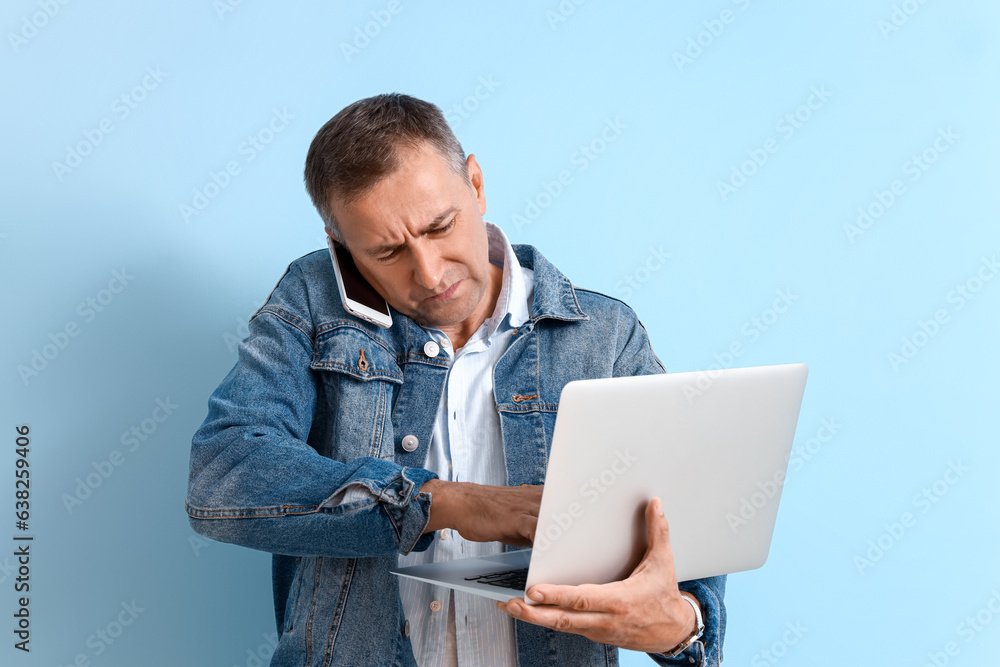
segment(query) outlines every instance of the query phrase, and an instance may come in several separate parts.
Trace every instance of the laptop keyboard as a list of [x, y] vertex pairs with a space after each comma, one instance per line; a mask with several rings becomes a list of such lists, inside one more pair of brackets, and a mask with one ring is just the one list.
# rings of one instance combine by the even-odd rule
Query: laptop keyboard
[[517, 569], [468, 577], [464, 577], [466, 581], [472, 581], [515, 590], [524, 590], [526, 583], [528, 568]]

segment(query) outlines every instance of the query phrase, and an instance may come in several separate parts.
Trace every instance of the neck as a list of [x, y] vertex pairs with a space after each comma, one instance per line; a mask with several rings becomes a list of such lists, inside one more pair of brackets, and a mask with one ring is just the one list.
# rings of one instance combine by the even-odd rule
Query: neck
[[475, 312], [466, 320], [450, 325], [438, 327], [450, 338], [454, 351], [461, 349], [471, 337], [494, 311], [502, 285], [503, 269], [489, 263], [489, 285], [485, 294]]

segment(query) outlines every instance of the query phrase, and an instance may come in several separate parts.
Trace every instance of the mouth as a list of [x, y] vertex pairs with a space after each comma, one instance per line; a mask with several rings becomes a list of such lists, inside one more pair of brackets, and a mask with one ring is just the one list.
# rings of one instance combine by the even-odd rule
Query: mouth
[[426, 300], [433, 301], [442, 301], [451, 298], [456, 292], [458, 287], [462, 281], [460, 280], [452, 284], [449, 288], [442, 292], [427, 298]]

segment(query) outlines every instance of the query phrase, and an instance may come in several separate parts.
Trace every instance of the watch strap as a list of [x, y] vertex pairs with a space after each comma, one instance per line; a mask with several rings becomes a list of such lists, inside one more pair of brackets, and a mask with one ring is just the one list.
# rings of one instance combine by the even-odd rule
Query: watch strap
[[663, 653], [664, 656], [670, 658], [678, 656], [684, 651], [693, 643], [702, 636], [704, 629], [703, 617], [698, 603], [694, 597], [681, 591], [681, 596], [691, 605], [694, 610], [696, 618], [696, 628], [694, 632], [683, 640], [675, 649], [668, 653]]

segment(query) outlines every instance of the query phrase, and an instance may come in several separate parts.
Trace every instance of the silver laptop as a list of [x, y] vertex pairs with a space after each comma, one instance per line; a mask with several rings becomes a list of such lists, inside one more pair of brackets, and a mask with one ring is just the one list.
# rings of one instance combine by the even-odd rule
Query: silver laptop
[[767, 559], [808, 371], [806, 364], [783, 365], [576, 381], [566, 384], [561, 394], [533, 547], [492, 556], [461, 559], [394, 569], [395, 574], [504, 601], [523, 596], [526, 589], [540, 583], [561, 584], [606, 583], [627, 578], [647, 550], [644, 511], [650, 497], [659, 496], [668, 522], [677, 578], [682, 581], [760, 568]]

